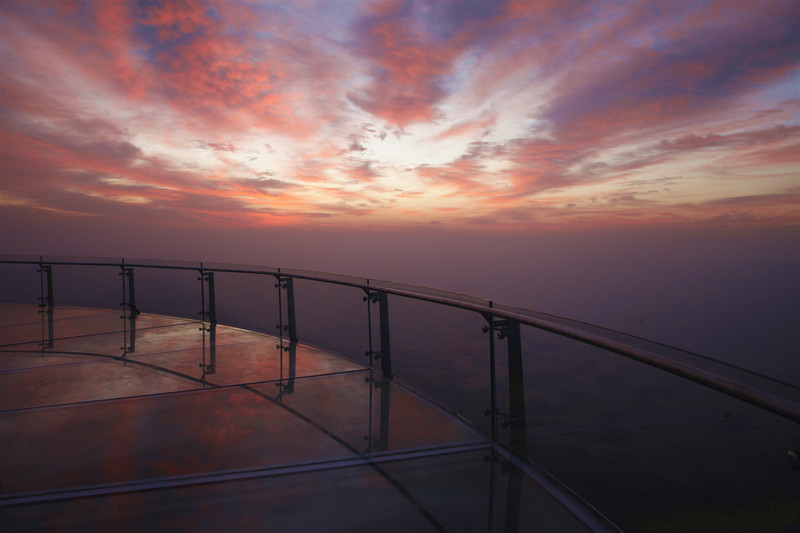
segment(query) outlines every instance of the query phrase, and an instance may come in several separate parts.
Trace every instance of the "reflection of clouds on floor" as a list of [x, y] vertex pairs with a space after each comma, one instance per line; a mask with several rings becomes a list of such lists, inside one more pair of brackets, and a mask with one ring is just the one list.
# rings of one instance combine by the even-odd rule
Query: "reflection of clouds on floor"
[[[203, 383], [201, 363], [210, 364], [210, 334], [194, 323], [143, 314], [137, 319], [136, 351], [122, 356], [129, 341], [119, 312], [61, 313], [70, 323], [53, 329], [67, 339], [54, 338], [53, 347], [42, 348], [33, 343], [4, 347], [0, 360], [13, 360], [0, 375], [0, 426], [2, 434], [17, 436], [4, 445], [3, 492], [10, 493], [135, 480], [355, 457], [367, 452], [418, 449], [486, 442], [484, 437], [399, 386], [374, 376], [363, 366], [313, 348], [237, 328], [216, 325], [213, 372], [207, 372]], [[30, 320], [42, 317], [20, 306], [2, 306], [1, 320], [15, 325], [0, 328], [0, 345], [19, 340], [18, 329], [40, 340], [41, 328], [27, 329]], [[58, 435], [58, 453], [47, 452]]]

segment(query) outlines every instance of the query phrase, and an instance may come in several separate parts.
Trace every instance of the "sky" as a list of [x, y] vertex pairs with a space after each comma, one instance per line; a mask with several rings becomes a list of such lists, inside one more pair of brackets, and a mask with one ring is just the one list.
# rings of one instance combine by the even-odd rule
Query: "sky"
[[797, 1], [499, 1], [495, 2], [175, 0], [171, 1], [0, 1], [0, 253], [186, 259], [304, 268], [435, 286], [593, 322], [703, 351], [751, 352], [763, 338], [777, 339], [775, 350], [788, 355], [800, 340], [790, 323], [800, 317], [800, 23]]
[[197, 0], [154, 2], [4, 0], [0, 5], [2, 68], [2, 208], [52, 219], [84, 217], [122, 221], [148, 220], [178, 227], [201, 223], [227, 227], [440, 227], [492, 231], [635, 224], [704, 223], [798, 225], [800, 107], [800, 9], [794, 1], [590, 2], [577, 1], [505, 2], [269, 2]]

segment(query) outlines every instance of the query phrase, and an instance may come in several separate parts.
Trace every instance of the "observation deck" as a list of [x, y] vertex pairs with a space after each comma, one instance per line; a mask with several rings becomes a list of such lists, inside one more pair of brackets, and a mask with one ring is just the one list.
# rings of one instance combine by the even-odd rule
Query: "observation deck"
[[590, 325], [442, 291], [342, 276], [262, 267], [100, 259], [0, 257], [0, 339], [0, 521], [5, 531], [173, 530], [364, 531], [750, 531], [789, 531], [800, 523], [800, 387], [792, 383]]

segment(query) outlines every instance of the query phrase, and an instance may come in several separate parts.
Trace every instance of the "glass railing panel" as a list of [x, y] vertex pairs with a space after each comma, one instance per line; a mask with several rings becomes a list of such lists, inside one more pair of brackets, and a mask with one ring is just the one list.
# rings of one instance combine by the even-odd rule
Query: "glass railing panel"
[[[144, 365], [150, 369], [162, 369], [177, 377], [189, 378], [208, 386], [221, 386], [268, 381], [283, 380], [283, 386], [291, 388], [293, 381], [298, 378], [361, 370], [362, 367], [344, 359], [300, 344], [284, 341], [282, 351], [276, 337], [219, 325], [215, 330], [213, 342], [209, 333], [203, 338], [197, 331], [196, 325], [190, 325], [194, 331], [185, 330], [187, 335], [197, 343], [195, 347], [172, 351], [149, 351], [147, 330], [140, 343], [145, 345], [143, 349], [139, 349], [140, 342], [137, 334], [137, 351], [128, 355], [128, 361]], [[272, 384], [273, 389], [282, 385]]]
[[[388, 311], [390, 319], [391, 356], [392, 371], [394, 375], [452, 411], [456, 412], [484, 431], [489, 432], [489, 418], [484, 415], [484, 410], [491, 406], [489, 336], [481, 331], [486, 322], [480, 314], [465, 310], [393, 295], [388, 296]], [[373, 304], [373, 318], [377, 313], [378, 304]]]
[[708, 388], [619, 355], [546, 332], [523, 327], [528, 456], [565, 483], [625, 529], [659, 530], [698, 529], [725, 516], [736, 516], [742, 519], [742, 530], [757, 529], [760, 521], [768, 521], [773, 512], [786, 513], [798, 512], [797, 473], [787, 464], [786, 453], [800, 442], [800, 428], [796, 424]]
[[136, 305], [140, 312], [157, 314], [185, 318], [191, 320], [200, 321], [203, 305], [199, 270], [187, 269], [172, 269], [141, 267], [133, 267]]
[[0, 302], [38, 305], [41, 294], [41, 275], [38, 271], [38, 265], [26, 264], [0, 263]]
[[776, 396], [790, 399], [800, 404], [800, 358], [784, 358], [780, 372], [769, 375], [755, 371], [759, 365], [759, 359], [763, 358], [763, 354], [755, 353], [749, 358], [735, 362], [725, 361], [689, 352], [657, 342], [601, 327], [535, 311], [499, 305], [497, 308], [565, 327], [572, 328], [581, 332], [606, 338], [633, 347], [645, 350], [737, 382], [767, 392]]
[[119, 267], [113, 266], [95, 266], [54, 264], [52, 268], [53, 292], [54, 306], [72, 306], [102, 309], [119, 310], [122, 299], [122, 280]]
[[402, 387], [364, 370], [285, 381], [277, 388], [278, 383], [250, 384], [251, 389], [273, 399], [290, 412], [294, 413], [355, 453], [363, 454], [443, 447], [481, 442], [479, 435], [464, 424], [454, 420]]
[[47, 352], [72, 351], [83, 353], [118, 353], [123, 343], [125, 325], [122, 320], [120, 311], [110, 311], [102, 309], [55, 306], [51, 312], [42, 313], [41, 325], [29, 324], [24, 327], [16, 327], [3, 334], [4, 339], [16, 342], [10, 348], [27, 351], [40, 349]]
[[[328, 349], [345, 356], [359, 363], [368, 365], [369, 361], [365, 354], [369, 347], [368, 310], [367, 304], [364, 300], [365, 292], [359, 288], [302, 279], [294, 279], [293, 284], [297, 335], [301, 343], [308, 343]], [[287, 301], [288, 291], [283, 289], [282, 302], [284, 313], [284, 325], [287, 325]]]
[[221, 324], [230, 325], [277, 336], [279, 335], [278, 296], [278, 290], [275, 286], [277, 280], [273, 276], [261, 274], [245, 274], [230, 272], [214, 272], [215, 309], [217, 322]]

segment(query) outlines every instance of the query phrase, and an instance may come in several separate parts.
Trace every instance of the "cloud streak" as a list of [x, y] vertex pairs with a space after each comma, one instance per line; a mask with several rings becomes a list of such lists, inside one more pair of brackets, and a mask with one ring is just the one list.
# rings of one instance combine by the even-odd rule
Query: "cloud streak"
[[145, 217], [176, 225], [206, 222], [234, 227], [266, 225], [401, 225], [478, 226], [497, 230], [593, 224], [669, 223], [798, 224], [800, 101], [797, 94], [800, 15], [792, 2], [645, 2], [610, 4], [587, 2], [511, 2], [461, 5], [406, 1], [350, 3], [335, 9], [329, 3], [255, 3], [242, 1], [184, 0], [177, 2], [7, 2], [0, 4], [2, 86], [0, 202], [6, 207], [40, 213], [40, 217], [91, 216], [133, 221]]

